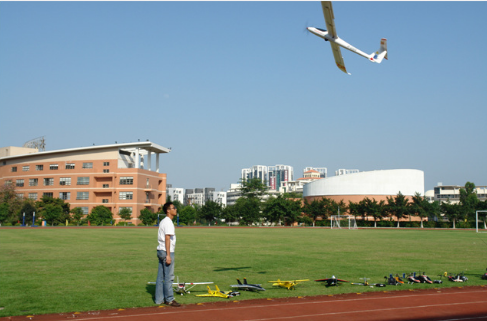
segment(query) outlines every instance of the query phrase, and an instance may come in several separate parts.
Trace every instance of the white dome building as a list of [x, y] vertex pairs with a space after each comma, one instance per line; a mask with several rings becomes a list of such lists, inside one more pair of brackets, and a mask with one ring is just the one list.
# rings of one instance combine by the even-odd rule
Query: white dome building
[[324, 178], [307, 184], [303, 188], [303, 196], [308, 202], [325, 197], [334, 200], [338, 202], [342, 200], [346, 203], [349, 201], [358, 202], [366, 197], [379, 201], [388, 199], [386, 197], [395, 196], [400, 192], [409, 198], [413, 196], [417, 193], [424, 196], [424, 172], [420, 170], [408, 169], [395, 169], [393, 170], [382, 170], [362, 172], [347, 174]]

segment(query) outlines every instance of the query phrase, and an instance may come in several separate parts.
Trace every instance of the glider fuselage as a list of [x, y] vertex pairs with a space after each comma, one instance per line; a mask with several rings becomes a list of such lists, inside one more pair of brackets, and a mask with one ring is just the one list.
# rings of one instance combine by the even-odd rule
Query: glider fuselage
[[335, 38], [330, 35], [329, 35], [328, 31], [318, 28], [312, 27], [308, 27], [307, 30], [311, 32], [313, 34], [319, 37], [324, 39], [325, 41], [329, 41], [338, 45], [346, 49], [362, 56], [373, 61], [374, 59], [368, 54], [356, 48], [345, 41], [337, 37]]

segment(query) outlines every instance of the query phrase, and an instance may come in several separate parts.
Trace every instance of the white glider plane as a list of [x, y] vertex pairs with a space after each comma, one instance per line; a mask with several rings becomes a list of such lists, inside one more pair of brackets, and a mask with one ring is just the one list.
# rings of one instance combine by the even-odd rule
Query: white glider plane
[[340, 48], [342, 47], [368, 59], [370, 62], [381, 63], [384, 58], [388, 60], [387, 49], [387, 39], [383, 38], [380, 43], [380, 49], [376, 52], [369, 55], [354, 47], [337, 36], [336, 28], [334, 22], [334, 15], [331, 1], [321, 1], [322, 7], [326, 24], [328, 30], [312, 27], [308, 27], [307, 30], [317, 36], [324, 39], [325, 41], [329, 41], [331, 46], [337, 67], [344, 72], [350, 75], [346, 70]]

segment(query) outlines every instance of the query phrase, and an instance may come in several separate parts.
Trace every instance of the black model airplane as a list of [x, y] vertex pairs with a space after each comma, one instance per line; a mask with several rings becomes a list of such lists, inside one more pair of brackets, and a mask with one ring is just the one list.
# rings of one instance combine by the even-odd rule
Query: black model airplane
[[481, 279], [486, 280], [487, 280], [487, 273], [484, 273], [481, 277]]
[[237, 277], [238, 284], [236, 285], [229, 285], [234, 288], [238, 288], [242, 290], [251, 291], [265, 291], [265, 288], [262, 287], [261, 284], [248, 284], [246, 278], [243, 279], [244, 281], [243, 285], [240, 280]]
[[348, 281], [341, 279], [337, 279], [334, 275], [330, 278], [329, 278], [314, 280], [317, 282], [326, 282], [325, 286], [327, 287], [332, 286], [337, 286], [341, 284], [341, 282], [348, 282]]

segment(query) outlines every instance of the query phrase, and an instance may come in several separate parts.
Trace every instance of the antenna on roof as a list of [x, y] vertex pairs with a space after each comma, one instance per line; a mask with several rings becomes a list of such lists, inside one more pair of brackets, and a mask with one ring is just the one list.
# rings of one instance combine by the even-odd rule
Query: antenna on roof
[[23, 147], [28, 148], [35, 148], [39, 150], [40, 151], [45, 151], [45, 141], [44, 136], [42, 136], [28, 141], [25, 143], [24, 143]]

